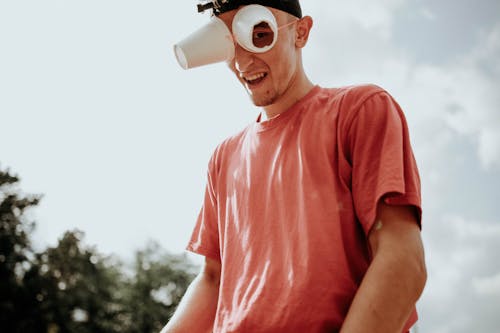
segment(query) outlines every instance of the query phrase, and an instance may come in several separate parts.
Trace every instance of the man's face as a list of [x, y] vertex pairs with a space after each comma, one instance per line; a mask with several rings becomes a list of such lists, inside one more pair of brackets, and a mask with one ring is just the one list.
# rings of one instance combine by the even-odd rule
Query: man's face
[[[293, 83], [296, 74], [298, 57], [297, 50], [295, 46], [295, 24], [292, 24], [279, 29], [278, 38], [273, 48], [266, 52], [262, 53], [253, 53], [246, 50], [235, 42], [235, 55], [233, 59], [228, 62], [229, 67], [236, 75], [239, 81], [243, 84], [255, 105], [263, 107], [273, 104], [278, 101], [281, 97]], [[293, 18], [285, 12], [268, 7], [276, 18], [279, 27], [289, 24]], [[237, 10], [233, 10], [220, 15], [219, 18], [225, 22], [229, 29], [232, 29], [232, 23]]]

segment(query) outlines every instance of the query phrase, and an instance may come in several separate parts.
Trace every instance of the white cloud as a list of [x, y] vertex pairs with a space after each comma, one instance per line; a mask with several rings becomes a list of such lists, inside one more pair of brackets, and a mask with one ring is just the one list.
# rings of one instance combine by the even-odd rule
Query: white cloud
[[493, 128], [485, 128], [480, 132], [479, 139], [479, 156], [483, 164], [486, 168], [490, 168], [494, 165], [500, 164], [500, 130]]
[[421, 15], [428, 20], [434, 21], [437, 18], [435, 13], [430, 9], [426, 7], [424, 7], [420, 9]]
[[500, 296], [500, 273], [493, 276], [481, 278], [473, 278], [472, 282], [475, 292], [481, 295], [489, 296], [491, 297]]
[[496, 318], [490, 310], [500, 308], [500, 298], [497, 293], [500, 289], [500, 262], [494, 258], [494, 253], [500, 253], [500, 224], [496, 222], [488, 222], [467, 219], [456, 215], [449, 215], [435, 220], [428, 225], [425, 233], [426, 253], [429, 277], [426, 288], [420, 304], [421, 326], [423, 332], [441, 332], [445, 333], [494, 331], [497, 326]]
[[420, 105], [421, 110], [429, 110], [432, 114], [428, 112], [421, 119], [421, 125], [436, 117], [448, 127], [461, 135], [465, 135], [477, 144], [477, 156], [485, 169], [500, 167], [500, 96], [498, 92], [500, 88], [500, 37], [500, 24], [493, 27], [489, 33], [482, 36], [477, 45], [470, 53], [444, 66], [417, 65], [414, 70], [415, 76], [409, 85], [411, 90], [416, 91], [421, 101], [414, 100], [409, 104], [413, 107]]
[[387, 36], [389, 35], [393, 19], [393, 13], [404, 4], [405, 0], [382, 0], [375, 2], [368, 0], [352, 0], [354, 1], [345, 2], [340, 5], [331, 5], [325, 6], [324, 2], [304, 3], [305, 14], [309, 14], [309, 10], [313, 13], [315, 17], [321, 20], [326, 19], [331, 28], [332, 22], [334, 26], [339, 24], [352, 23], [370, 30], [375, 29], [376, 33], [381, 33]]

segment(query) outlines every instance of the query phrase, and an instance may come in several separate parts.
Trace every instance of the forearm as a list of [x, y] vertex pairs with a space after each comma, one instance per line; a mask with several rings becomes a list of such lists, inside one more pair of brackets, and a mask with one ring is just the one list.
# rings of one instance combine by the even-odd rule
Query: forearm
[[415, 305], [423, 290], [426, 278], [425, 265], [417, 260], [410, 260], [403, 255], [383, 254], [375, 257], [370, 266], [352, 303], [340, 333], [359, 333], [363, 332], [380, 333], [401, 333]]
[[208, 333], [212, 332], [217, 305], [219, 288], [219, 282], [214, 280], [214, 278], [202, 273], [200, 273], [193, 281], [186, 292], [175, 313], [167, 324], [160, 333], [189, 333], [193, 332]]

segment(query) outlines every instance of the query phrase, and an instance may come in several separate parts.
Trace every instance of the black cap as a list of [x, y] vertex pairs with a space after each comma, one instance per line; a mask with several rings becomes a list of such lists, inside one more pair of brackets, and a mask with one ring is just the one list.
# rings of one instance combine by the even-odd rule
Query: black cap
[[241, 6], [253, 4], [257, 4], [273, 8], [284, 11], [290, 14], [299, 18], [302, 18], [302, 13], [300, 5], [298, 0], [226, 0], [224, 1], [218, 0], [212, 2], [217, 4], [213, 8], [213, 13], [217, 16], [222, 13], [236, 9]]

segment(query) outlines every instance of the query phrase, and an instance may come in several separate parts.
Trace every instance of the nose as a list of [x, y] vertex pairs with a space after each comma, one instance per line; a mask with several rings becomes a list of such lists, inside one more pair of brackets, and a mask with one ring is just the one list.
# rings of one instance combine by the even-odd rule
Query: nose
[[242, 47], [237, 43], [235, 43], [234, 65], [237, 71], [240, 72], [244, 72], [248, 70], [253, 63], [254, 59], [254, 55], [253, 54]]

